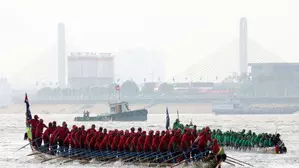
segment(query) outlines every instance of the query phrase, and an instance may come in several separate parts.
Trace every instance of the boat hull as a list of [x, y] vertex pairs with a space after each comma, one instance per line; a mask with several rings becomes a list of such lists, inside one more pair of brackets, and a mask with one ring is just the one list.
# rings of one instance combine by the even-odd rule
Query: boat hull
[[275, 147], [258, 148], [244, 149], [246, 150], [240, 149], [242, 150], [238, 149], [237, 149], [229, 147], [225, 147], [225, 150], [228, 151], [243, 151], [249, 153], [247, 152], [252, 153], [259, 153], [274, 154], [280, 154], [275, 152]]
[[299, 109], [298, 107], [290, 107], [272, 108], [233, 108], [233, 106], [231, 105], [213, 105], [212, 110], [216, 115], [261, 115], [270, 114], [274, 115], [287, 114], [292, 114], [298, 111]]
[[[104, 155], [100, 156], [95, 156], [91, 158], [88, 159], [77, 156], [75, 157], [71, 155], [67, 156], [50, 155], [46, 153], [35, 150], [31, 145], [32, 150], [35, 155], [34, 156], [36, 159], [41, 160], [41, 163], [46, 162], [59, 163], [61, 164], [69, 162], [78, 161], [82, 164], [97, 163], [98, 165], [98, 163], [102, 165], [107, 164], [112, 164], [118, 161], [123, 162], [123, 164], [130, 165], [140, 166], [153, 167], [171, 167], [176, 164], [174, 163], [159, 163], [144, 161], [145, 162], [131, 161], [124, 161], [123, 158], [118, 156], [119, 155], [109, 156]], [[213, 160], [208, 160], [210, 161], [198, 161], [179, 164], [178, 168], [179, 167], [185, 167], [204, 168], [215, 168], [217, 167], [219, 163]], [[90, 151], [86, 151], [86, 153], [80, 155], [82, 156], [86, 155], [88, 156]], [[133, 160], [136, 159], [135, 157]]]
[[145, 109], [141, 109], [139, 110], [134, 110], [132, 111], [119, 113], [107, 115], [103, 115], [87, 117], [75, 117], [74, 121], [147, 121], [147, 119], [148, 111]]

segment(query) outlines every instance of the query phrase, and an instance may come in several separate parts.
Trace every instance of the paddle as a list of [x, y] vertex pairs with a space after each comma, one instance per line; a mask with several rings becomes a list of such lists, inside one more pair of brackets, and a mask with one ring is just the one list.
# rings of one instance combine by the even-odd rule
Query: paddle
[[143, 152], [145, 153], [138, 154], [138, 156], [136, 157], [139, 157], [132, 161], [133, 162], [138, 162], [143, 159], [146, 158], [147, 160], [148, 156], [149, 156], [153, 154], [153, 152]]
[[130, 154], [123, 152], [122, 154], [118, 155], [118, 154], [114, 156], [116, 157], [110, 160], [106, 162], [108, 163], [104, 163], [101, 165], [104, 165], [109, 163], [114, 162], [120, 159], [125, 156], [126, 158], [127, 155], [131, 155]]
[[134, 154], [129, 154], [129, 156], [128, 157], [130, 158], [125, 157], [126, 158], [128, 159], [123, 160], [123, 162], [126, 162], [135, 158], [137, 154], [138, 156], [138, 153], [136, 152], [132, 153]]
[[15, 151], [16, 152], [24, 148], [34, 142], [42, 138], [43, 137], [40, 137], [36, 139], [23, 146], [22, 147]]
[[229, 156], [226, 157], [234, 160], [237, 161], [238, 161], [244, 164], [248, 165], [252, 167], [254, 167], [254, 166], [250, 164], [237, 159], [233, 158]]
[[227, 161], [223, 162], [231, 165], [234, 166], [236, 165]]
[[[155, 161], [163, 158], [169, 156], [169, 152], [167, 151], [159, 155], [163, 155], [159, 157], [158, 157], [151, 161]], [[171, 155], [175, 153], [177, 152], [173, 152], [172, 154], [171, 152]]]
[[244, 165], [235, 161], [227, 159], [225, 160], [239, 165], [243, 167], [244, 167]]
[[171, 168], [178, 166], [181, 164], [186, 162], [187, 160], [186, 159], [182, 161], [171, 166]]
[[42, 146], [35, 150], [37, 151], [37, 152], [29, 154], [26, 156], [30, 156], [38, 154], [42, 154], [44, 151], [49, 150], [49, 146], [46, 146], [50, 143], [48, 143]]
[[95, 158], [101, 158], [103, 155], [103, 157], [107, 157], [110, 156], [115, 155], [115, 151], [110, 151], [106, 150], [108, 151], [95, 151], [87, 154], [90, 156], [85, 159], [89, 160]]
[[[104, 165], [108, 163], [109, 163], [110, 163], [117, 160], [121, 158], [130, 157], [128, 156], [136, 155], [136, 153], [127, 153], [123, 151], [119, 152], [120, 151], [114, 151], [106, 152], [108, 151], [104, 151], [100, 152], [95, 152], [98, 153], [94, 155], [89, 158], [95, 158], [93, 157], [97, 156], [97, 158], [102, 156], [105, 157], [106, 160], [110, 158], [108, 157], [113, 158], [107, 162], [107, 163], [101, 164]], [[85, 161], [88, 162], [88, 161], [89, 160]]]
[[[175, 167], [183, 163], [187, 162], [192, 158], [187, 158], [182, 161], [171, 166], [171, 167]], [[197, 154], [196, 156], [198, 156]]]
[[[70, 160], [65, 160], [64, 162], [60, 163], [60, 165], [64, 163], [66, 163], [74, 161], [75, 160], [71, 158], [77, 156], [75, 155], [81, 155], [81, 154], [86, 152], [86, 150], [84, 149], [71, 149], [70, 153], [71, 153], [73, 154], [68, 154], [68, 159]], [[80, 156], [79, 157], [79, 159], [81, 159]], [[70, 152], [65, 152], [68, 153]], [[75, 151], [72, 151], [73, 150]], [[77, 153], [78, 152], [80, 153]]]
[[117, 155], [117, 151], [107, 150], [106, 151], [102, 151], [98, 153], [96, 151], [97, 155], [96, 153], [93, 157], [92, 155], [91, 158], [94, 158], [94, 156], [98, 156], [95, 158], [108, 157], [109, 157]]
[[[162, 162], [162, 163], [170, 161], [172, 159], [174, 159], [182, 155], [184, 155], [184, 151], [181, 151], [183, 152], [179, 154], [174, 157], [173, 158], [171, 154], [171, 158], [166, 161]], [[192, 147], [194, 143], [193, 143], [191, 147], [187, 152], [188, 153], [189, 153], [195, 150], [197, 148], [192, 148]]]
[[[136, 159], [135, 161], [137, 162], [141, 162], [145, 160], [149, 159], [153, 157], [156, 157], [158, 152], [152, 152], [147, 155], [143, 157], [139, 158], [139, 160]], [[133, 160], [133, 162], [134, 162], [134, 161]]]
[[175, 156], [172, 156], [172, 153], [170, 153], [171, 156], [172, 157], [162, 162], [163, 163], [165, 163], [171, 160], [175, 160], [173, 159], [180, 157], [182, 154], [183, 156], [183, 152]]
[[115, 160], [116, 159], [117, 161], [120, 157], [128, 155], [127, 153], [123, 152], [112, 151], [111, 154], [104, 156], [103, 160], [102, 158], [101, 161], [104, 160], [114, 159]]
[[[191, 160], [189, 159], [191, 158], [187, 159], [186, 159], [178, 163], [176, 163], [170, 167], [174, 167], [186, 162], [187, 161]], [[161, 163], [164, 163], [176, 158], [182, 155], [183, 154], [185, 153], [181, 153], [181, 154], [175, 156]], [[195, 157], [192, 157], [197, 159], [197, 157], [201, 156], [208, 152], [209, 151], [204, 151], [206, 152], [202, 152], [194, 156]]]
[[[69, 159], [70, 158], [80, 155], [84, 153], [85, 153], [85, 149], [80, 150], [78, 151], [82, 151], [78, 153], [73, 155], [69, 155]], [[46, 159], [41, 162], [42, 163], [55, 159], [63, 157], [68, 155], [68, 154], [67, 155], [54, 157], [52, 158]], [[70, 153], [68, 151], [64, 153], [68, 153]]]

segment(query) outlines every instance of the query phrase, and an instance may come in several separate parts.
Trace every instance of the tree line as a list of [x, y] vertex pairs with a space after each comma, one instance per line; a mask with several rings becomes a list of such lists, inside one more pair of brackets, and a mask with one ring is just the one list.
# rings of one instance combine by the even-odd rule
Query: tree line
[[[143, 87], [139, 88], [137, 84], [133, 81], [132, 80], [128, 80], [126, 81], [120, 85], [118, 85], [117, 82], [105, 87], [100, 87], [100, 86], [76, 89], [68, 88], [63, 88], [63, 89], [58, 87], [56, 88], [46, 87], [42, 88], [37, 92], [37, 96], [40, 98], [59, 97], [69, 97], [78, 96], [92, 98], [101, 98], [113, 96], [118, 96], [119, 93], [122, 97], [134, 98], [133, 97], [144, 95], [143, 96], [161, 95], [162, 94], [168, 95], [172, 95], [170, 94], [174, 93], [173, 85], [168, 83], [163, 83], [159, 85], [158, 90], [155, 90], [155, 88], [153, 85], [149, 85], [145, 84]], [[119, 86], [120, 90], [119, 91], [115, 88]]]

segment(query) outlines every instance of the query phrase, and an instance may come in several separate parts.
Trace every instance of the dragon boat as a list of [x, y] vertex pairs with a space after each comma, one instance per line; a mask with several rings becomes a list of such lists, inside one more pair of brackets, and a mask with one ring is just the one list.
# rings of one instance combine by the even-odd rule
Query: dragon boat
[[[254, 142], [250, 141], [247, 142], [245, 146], [240, 146], [240, 144], [236, 146], [235, 141], [232, 142], [224, 140], [227, 139], [228, 135], [227, 136], [228, 131], [223, 133], [218, 129], [217, 131], [215, 130], [212, 131], [212, 137], [213, 139], [217, 139], [219, 143], [225, 150], [226, 151], [237, 151], [249, 153], [256, 153], [277, 154], [286, 154], [287, 152], [287, 148], [284, 143], [282, 139], [280, 139], [280, 133], [279, 135], [276, 130], [276, 134], [266, 133], [268, 135], [272, 135], [272, 138], [268, 137], [261, 142], [266, 143], [263, 141], [268, 139], [266, 146], [265, 144], [257, 143], [256, 140]], [[183, 131], [185, 126], [178, 121], [180, 120], [176, 120], [174, 124], [174, 128], [179, 129]], [[186, 127], [189, 128], [193, 126], [197, 127], [191, 123], [193, 122], [190, 122], [190, 124], [186, 124]], [[245, 134], [252, 134], [251, 130], [250, 129], [247, 133], [243, 130]], [[255, 136], [259, 136], [262, 134], [255, 135], [257, 134], [253, 133], [252, 136], [257, 137]], [[237, 134], [238, 132], [231, 131], [233, 132], [231, 133]], [[239, 136], [241, 136], [240, 133]], [[242, 135], [245, 136], [244, 134]], [[240, 139], [243, 140], [245, 139]]]
[[256, 153], [273, 154], [285, 154], [287, 153], [287, 149], [282, 141], [281, 144], [276, 147], [275, 146], [269, 147], [253, 147], [247, 148], [249, 147], [245, 148], [238, 148], [231, 146], [224, 146], [225, 151], [237, 151], [249, 153]]
[[[32, 136], [30, 126], [27, 121], [26, 124], [26, 131], [25, 135], [30, 143], [26, 144], [30, 146], [32, 153], [26, 156], [33, 156], [41, 161], [41, 163], [47, 162], [51, 162], [63, 164], [66, 163], [76, 161], [80, 162], [81, 164], [96, 163], [101, 165], [114, 163], [120, 160], [123, 164], [130, 165], [153, 167], [173, 167], [177, 166], [184, 167], [209, 168], [215, 168], [219, 167], [224, 160], [223, 155], [217, 155], [217, 159], [212, 155], [210, 151], [206, 151], [199, 153], [194, 153], [195, 147], [184, 153], [179, 151], [173, 152], [134, 152], [120, 151], [106, 150], [102, 151], [98, 150], [80, 149], [79, 148], [73, 149], [71, 147], [67, 147], [59, 146], [58, 144], [54, 145], [45, 144], [39, 147], [36, 147], [36, 141], [39, 139], [32, 140]], [[26, 106], [26, 121], [31, 119], [31, 112], [29, 108], [29, 102], [26, 94], [25, 100]], [[184, 156], [188, 156], [181, 161], [177, 161], [177, 158]]]
[[232, 147], [224, 147], [226, 151], [240, 151], [250, 153], [257, 153], [274, 154], [286, 154], [287, 152], [287, 148], [283, 145], [281, 146], [277, 147], [279, 148], [273, 147], [255, 147], [243, 149], [239, 149]]

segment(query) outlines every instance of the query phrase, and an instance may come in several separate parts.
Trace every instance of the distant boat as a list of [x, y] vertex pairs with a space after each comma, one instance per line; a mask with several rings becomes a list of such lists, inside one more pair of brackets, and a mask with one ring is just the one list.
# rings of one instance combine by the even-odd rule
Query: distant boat
[[122, 101], [123, 102], [110, 103], [109, 105], [110, 109], [110, 113], [94, 116], [89, 116], [90, 112], [88, 111], [84, 112], [82, 117], [75, 117], [74, 121], [147, 121], [147, 117], [148, 113], [147, 109], [143, 109], [131, 110], [129, 109], [128, 102]]
[[217, 115], [249, 115], [268, 114], [278, 114], [276, 115], [283, 114], [292, 114], [298, 111], [299, 111], [299, 107], [297, 106], [293, 106], [273, 107], [260, 107], [258, 106], [254, 107], [246, 106], [242, 105], [239, 99], [235, 97], [234, 98], [230, 98], [229, 100], [221, 102], [213, 102], [212, 105], [212, 112], [213, 112]]

